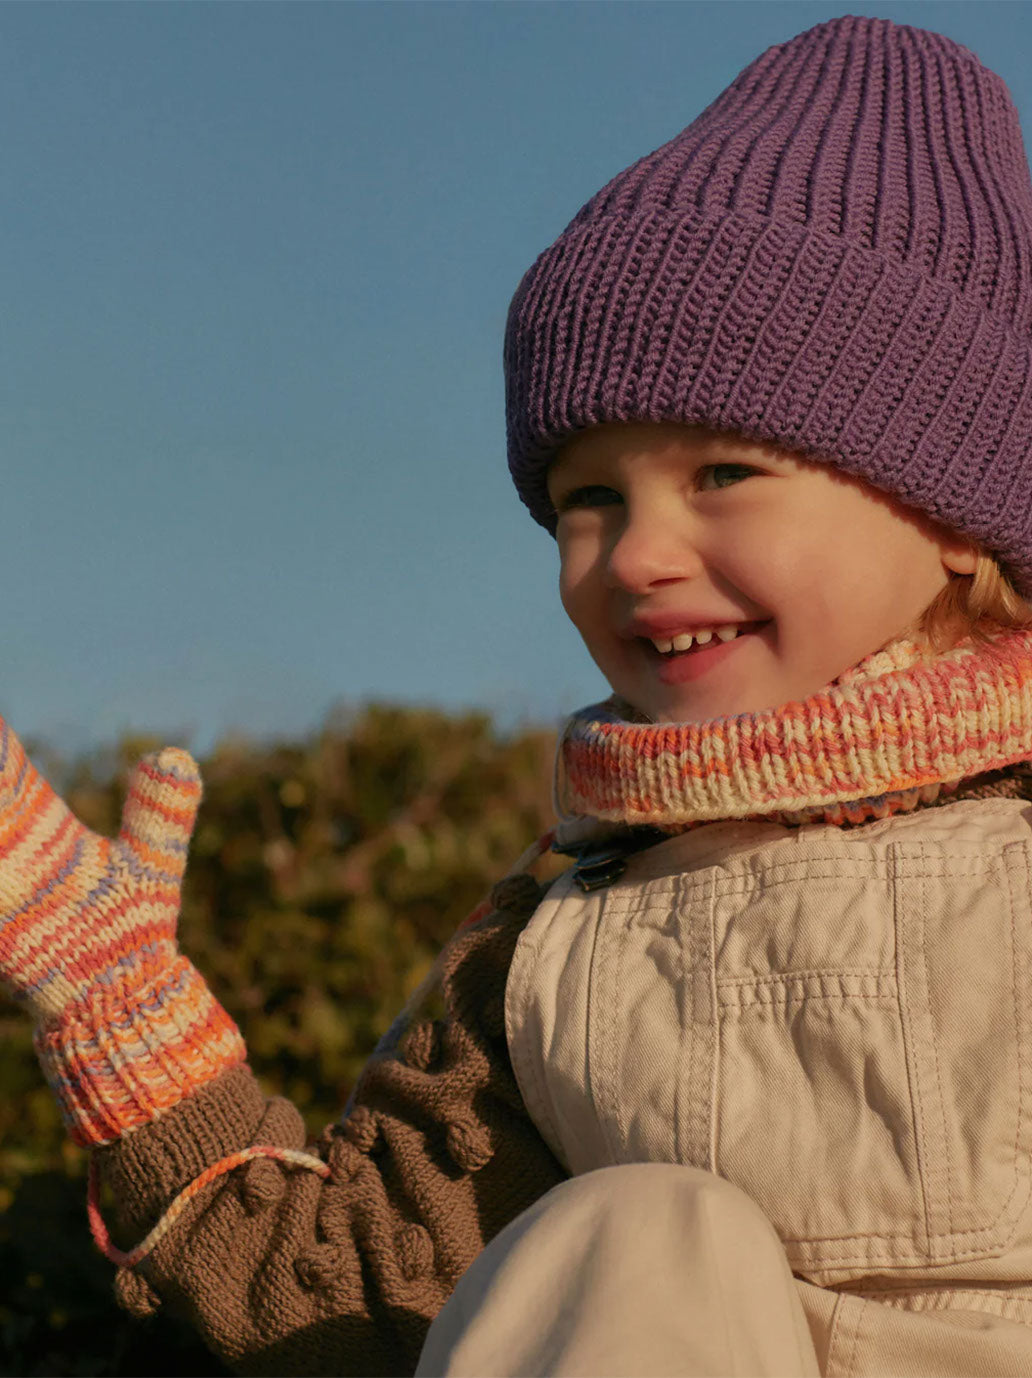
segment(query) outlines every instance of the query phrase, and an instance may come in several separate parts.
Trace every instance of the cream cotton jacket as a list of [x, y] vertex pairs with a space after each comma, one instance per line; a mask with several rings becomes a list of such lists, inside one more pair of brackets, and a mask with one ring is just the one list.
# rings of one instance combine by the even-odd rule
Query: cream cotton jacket
[[506, 1030], [514, 1071], [529, 1113], [558, 1160], [574, 1175], [607, 1165], [647, 1161], [685, 1163], [710, 1170], [742, 1188], [765, 1212], [784, 1245], [824, 1373], [1032, 1375], [1032, 870], [1032, 805], [1022, 799], [968, 799], [851, 827], [730, 820], [701, 826], [632, 856], [622, 877], [595, 893], [582, 893], [571, 871], [555, 883], [518, 940], [506, 987]]

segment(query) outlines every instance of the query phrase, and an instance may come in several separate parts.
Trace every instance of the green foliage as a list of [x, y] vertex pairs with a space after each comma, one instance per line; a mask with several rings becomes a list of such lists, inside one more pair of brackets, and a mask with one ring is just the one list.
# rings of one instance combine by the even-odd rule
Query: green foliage
[[[336, 711], [311, 741], [258, 745], [240, 739], [224, 740], [201, 766], [206, 787], [184, 890], [179, 940], [245, 1034], [253, 1067], [267, 1091], [291, 1097], [315, 1133], [340, 1113], [364, 1060], [451, 933], [533, 838], [550, 826], [553, 733], [536, 729], [502, 737], [487, 716], [377, 704], [352, 714]], [[0, 1374], [208, 1374], [224, 1372], [189, 1333], [161, 1314], [146, 1322], [132, 1321], [114, 1307], [112, 1268], [93, 1248], [85, 1218], [85, 1156], [66, 1141], [57, 1110], [37, 1068], [27, 1019], [0, 996]], [[36, 760], [86, 825], [110, 836], [117, 832], [127, 769], [143, 752], [162, 743], [138, 737], [68, 766], [32, 746]]]

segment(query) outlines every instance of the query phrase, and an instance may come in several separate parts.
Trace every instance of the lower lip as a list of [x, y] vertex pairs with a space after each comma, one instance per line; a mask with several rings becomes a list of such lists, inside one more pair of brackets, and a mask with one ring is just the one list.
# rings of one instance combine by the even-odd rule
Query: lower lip
[[734, 639], [724, 642], [715, 637], [712, 642], [701, 648], [671, 656], [653, 652], [659, 661], [658, 677], [665, 684], [680, 684], [700, 678], [735, 654], [743, 642], [753, 641], [767, 624], [756, 624], [750, 631], [742, 631]]

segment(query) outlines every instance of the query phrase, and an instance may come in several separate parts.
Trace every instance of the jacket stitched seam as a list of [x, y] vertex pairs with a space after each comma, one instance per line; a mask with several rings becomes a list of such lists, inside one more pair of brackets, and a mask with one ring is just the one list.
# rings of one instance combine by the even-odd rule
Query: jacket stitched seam
[[[611, 1108], [612, 1120], [617, 1142], [610, 1147], [615, 1162], [626, 1162], [629, 1148], [630, 1133], [629, 1120], [630, 1111], [624, 1096], [616, 1094], [614, 1089]], [[628, 947], [626, 936], [632, 926], [633, 904], [629, 904], [620, 916], [620, 940], [617, 950], [613, 994], [619, 999], [625, 987], [624, 978]], [[611, 1051], [611, 1083], [615, 1088], [622, 1051], [617, 1049], [615, 1037], [611, 1037], [609, 1044]], [[613, 1029], [619, 1026], [620, 1020], [613, 1019]]]
[[[857, 842], [843, 840], [843, 845], [854, 849], [867, 845], [876, 850], [886, 844], [882, 841], [892, 829], [904, 828], [918, 830], [918, 823], [911, 824], [909, 820], [921, 818], [926, 811], [922, 809], [904, 816], [897, 815], [864, 825], [863, 832], [866, 836], [851, 834], [847, 836], [857, 836]], [[970, 814], [974, 808], [980, 814], [984, 813], [1000, 817], [1021, 812], [1029, 807], [1029, 799], [977, 799], [965, 798], [940, 807], [935, 811], [941, 815], [955, 810]], [[736, 844], [733, 836], [706, 848], [690, 859], [687, 870], [692, 871], [720, 863], [722, 858], [727, 858], [729, 848]], [[782, 839], [771, 842], [757, 840], [733, 852], [731, 859], [754, 856], [772, 846], [781, 846]], [[812, 854], [819, 860], [843, 860], [850, 864], [857, 864], [852, 856], [839, 851]], [[793, 858], [782, 862], [771, 863], [776, 866], [797, 864]]]
[[[933, 1024], [931, 1041], [938, 1097], [936, 1104], [946, 1166], [945, 1180], [946, 1184], [947, 1212], [950, 1237], [955, 1236], [954, 1204], [952, 1190], [953, 1168], [946, 1115], [939, 1041]], [[931, 980], [929, 965], [925, 890], [922, 885], [920, 892], [921, 921], [920, 925], [919, 954], [924, 974], [924, 990], [928, 1008], [929, 1021], [933, 1022], [930, 996]], [[921, 861], [926, 859], [925, 843], [919, 839], [917, 844]], [[983, 1232], [988, 1233], [988, 1226]]]
[[[717, 980], [717, 991], [723, 1008], [759, 1003], [771, 1005], [778, 1002], [777, 992], [780, 987], [786, 1000], [833, 998], [854, 999], [859, 1001], [895, 998], [899, 991], [895, 972], [875, 969], [855, 971], [843, 971], [830, 967], [826, 970], [809, 970], [804, 973], [788, 971], [764, 977], [726, 977]], [[868, 989], [849, 990], [841, 988], [846, 981], [864, 982]], [[840, 987], [836, 989], [821, 989], [820, 985]], [[769, 998], [761, 993], [770, 991]], [[756, 999], [747, 998], [751, 992]]]
[[[904, 1040], [904, 1067], [909, 1087], [914, 1134], [914, 1148], [920, 1185], [925, 1237], [925, 1251], [930, 1256], [934, 1252], [932, 1242], [936, 1235], [932, 1227], [930, 1193], [925, 1164], [928, 1147], [924, 1131], [924, 1097], [919, 1064], [920, 1044], [914, 1028], [906, 956], [909, 939], [900, 888], [902, 858], [899, 849], [893, 845], [890, 853], [892, 876], [891, 902], [896, 945], [897, 992], [896, 1003]], [[923, 908], [920, 908], [920, 920], [923, 926]]]
[[[935, 1113], [942, 1152], [945, 1159], [945, 1187], [947, 1191], [947, 1220], [951, 1239], [956, 1232], [953, 1223], [953, 1168], [949, 1151], [949, 1138], [942, 1086], [942, 1070], [936, 1030], [931, 1012], [931, 981], [927, 943], [926, 893], [923, 885], [916, 889], [916, 914], [918, 918], [914, 940], [915, 957], [922, 971], [922, 1006], [930, 1025], [931, 1060], [936, 1074], [936, 1099], [930, 1106], [919, 1074], [916, 1079], [922, 1112], [922, 1131], [928, 1122], [926, 1116]], [[926, 1140], [920, 1146], [920, 1172], [925, 1200], [927, 1239], [930, 1254], [934, 1253], [931, 1241], [942, 1238], [942, 1233], [931, 1225], [931, 1186], [926, 1176], [928, 1161], [933, 1158]], [[910, 860], [902, 842], [897, 858], [897, 868], [910, 878], [925, 881], [927, 874], [919, 865], [907, 865]], [[914, 1032], [914, 1018], [908, 988], [900, 1003], [907, 1011], [909, 1026]], [[901, 914], [903, 939], [909, 944], [907, 915]], [[919, 860], [925, 863], [925, 846], [919, 838], [917, 843]], [[919, 1040], [915, 1038], [914, 1049], [919, 1049]], [[984, 1227], [977, 1233], [986, 1233]]]
[[894, 967], [852, 966], [790, 968], [784, 971], [766, 975], [757, 974], [753, 976], [739, 977], [720, 977], [717, 982], [718, 986], [728, 986], [745, 985], [756, 986], [775, 983], [788, 979], [834, 976], [849, 976], [883, 978], [887, 977], [894, 978], [896, 974]]
[[715, 887], [711, 891], [707, 907], [708, 965], [708, 988], [710, 1011], [708, 1051], [710, 1067], [709, 1100], [708, 1108], [710, 1168], [716, 1172], [718, 1157], [718, 1114], [721, 1071], [720, 1011], [716, 973], [717, 962], [716, 905]]
[[[1026, 1068], [1025, 1046], [1027, 1037], [1023, 1022], [1023, 1012], [1020, 991], [1018, 987], [1019, 973], [1019, 964], [1023, 956], [1019, 951], [1013, 887], [1009, 862], [1009, 852], [1004, 852], [1002, 869], [1005, 883], [1011, 934], [1011, 956], [1013, 1003], [1015, 1026], [1015, 1049], [1018, 1083], [1018, 1110], [1013, 1154], [1014, 1170], [1014, 1185], [1010, 1198], [1001, 1212], [1001, 1218], [1010, 1206], [1010, 1202], [1020, 1186], [1018, 1166], [1021, 1134], [1024, 1116], [1024, 1092]], [[1027, 850], [1025, 854], [1027, 876]]]
[[989, 1314], [1007, 1315], [1012, 1310], [1021, 1310], [1032, 1322], [1032, 1298], [997, 1292], [990, 1288], [965, 1287], [961, 1285], [925, 1288], [867, 1289], [842, 1293], [880, 1305], [895, 1306], [899, 1309], [916, 1312], [923, 1311], [946, 1311], [965, 1308], [956, 1306], [958, 1301], [981, 1298], [994, 1303], [994, 1307], [974, 1308]]
[[[692, 1035], [690, 1031], [694, 1024], [694, 1008], [686, 1009], [686, 1001], [691, 999], [687, 973], [691, 964], [686, 965], [686, 949], [691, 941], [690, 929], [686, 942], [684, 934], [685, 916], [678, 911], [677, 971], [679, 986], [677, 1005], [679, 1044], [684, 1062], [690, 1067], [693, 1048], [689, 1045]], [[685, 1148], [684, 1101], [686, 1092], [684, 1071], [679, 1067], [674, 1086], [673, 1113], [673, 1138], [675, 1153], [680, 1161]]]
[[[801, 1246], [868, 1241], [875, 1241], [888, 1245], [895, 1245], [900, 1242], [914, 1244], [913, 1234], [904, 1232], [888, 1233], [880, 1231], [835, 1234], [826, 1236], [812, 1234], [799, 1237], [792, 1235], [780, 1236], [784, 1245]], [[807, 1266], [814, 1266], [823, 1271], [831, 1267], [877, 1262], [877, 1257], [873, 1260], [851, 1253], [844, 1253], [829, 1257], [822, 1255], [819, 1259], [805, 1260]], [[944, 1260], [928, 1260], [926, 1253], [913, 1251], [890, 1261], [898, 1266], [925, 1265], [930, 1262], [939, 1263]], [[978, 1260], [985, 1256], [983, 1249], [976, 1244], [965, 1250], [959, 1250], [949, 1261]], [[955, 1238], [984, 1233], [983, 1229], [953, 1232]]]
[[850, 1349], [850, 1355], [847, 1373], [851, 1375], [855, 1373], [855, 1363], [857, 1346], [859, 1341], [860, 1325], [863, 1314], [863, 1307], [867, 1304], [861, 1301], [858, 1305], [854, 1319], [852, 1342]]
[[[843, 1321], [847, 1308], [847, 1294], [840, 1294], [835, 1304], [829, 1336], [828, 1355], [828, 1378], [837, 1378], [836, 1351], [840, 1345], [840, 1338], [844, 1329]], [[848, 1368], [842, 1377], [847, 1378]]]
[[[799, 879], [839, 879], [845, 877], [861, 880], [889, 879], [890, 867], [886, 857], [862, 859], [829, 854], [814, 859], [828, 864], [826, 871], [800, 858], [782, 862], [773, 862], [750, 874], [711, 880], [703, 875], [687, 880], [681, 893], [689, 899], [713, 882], [717, 898], [790, 884]], [[910, 874], [931, 877], [987, 875], [992, 869], [992, 862], [977, 856], [954, 856], [926, 860], [927, 872], [914, 867]], [[696, 867], [689, 872], [651, 877], [630, 877], [652, 895], [673, 895], [684, 876], [695, 877]], [[699, 871], [712, 869], [700, 866]]]
[[[595, 922], [595, 938], [589, 970], [588, 1018], [587, 1041], [589, 1077], [588, 1097], [598, 1116], [602, 1138], [612, 1163], [620, 1163], [619, 1144], [613, 1141], [614, 1126], [619, 1137], [620, 1127], [614, 1120], [619, 1115], [618, 1102], [614, 1089], [617, 1076], [615, 1034], [619, 1019], [598, 1017], [594, 992], [599, 990], [599, 1003], [613, 1011], [619, 991], [619, 967], [624, 943], [618, 944], [615, 973], [612, 946], [612, 929], [614, 920], [622, 930], [628, 926], [630, 896], [605, 895]], [[598, 964], [598, 980], [593, 979], [595, 960]]]
[[895, 993], [889, 993], [869, 995], [857, 995], [846, 993], [815, 993], [805, 992], [797, 995], [786, 995], [783, 1002], [741, 999], [723, 1002], [722, 1009], [726, 1012], [749, 1009], [755, 1006], [762, 1006], [769, 1009], [781, 1004], [790, 1005], [846, 1003], [863, 1003], [867, 1005], [884, 1005], [890, 1007], [898, 1001]]
[[[526, 1075], [528, 1083], [527, 1109], [533, 1119], [539, 1116], [558, 1149], [563, 1150], [563, 1143], [549, 1112], [543, 1074], [533, 1056], [524, 1057], [525, 1037], [515, 1038], [509, 1052], [515, 1076], [517, 1068], [516, 1044], [519, 1043], [519, 1069]], [[532, 992], [529, 976], [535, 966], [550, 923], [542, 923], [539, 931], [527, 944], [528, 951], [522, 955], [517, 970], [517, 985], [514, 1004], [520, 1015], [516, 1032], [522, 1034], [529, 1026], [529, 1008]], [[529, 923], [517, 940], [513, 958], [514, 962], [529, 928]], [[528, 962], [526, 956], [535, 959]], [[517, 1086], [522, 1085], [517, 1077]]]

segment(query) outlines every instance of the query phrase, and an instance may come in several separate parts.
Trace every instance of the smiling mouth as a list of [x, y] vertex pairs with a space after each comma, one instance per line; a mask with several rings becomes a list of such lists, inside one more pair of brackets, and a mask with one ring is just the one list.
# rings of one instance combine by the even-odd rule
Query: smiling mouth
[[[686, 638], [679, 637], [656, 645], [657, 638], [639, 638], [643, 645], [661, 661], [671, 661], [701, 654], [728, 645], [746, 635], [757, 631], [768, 624], [768, 620], [737, 624], [735, 635], [731, 637], [721, 636], [712, 633], [706, 641], [700, 642], [693, 638], [688, 646], [677, 647], [676, 643]], [[661, 644], [665, 649], [660, 649]]]

